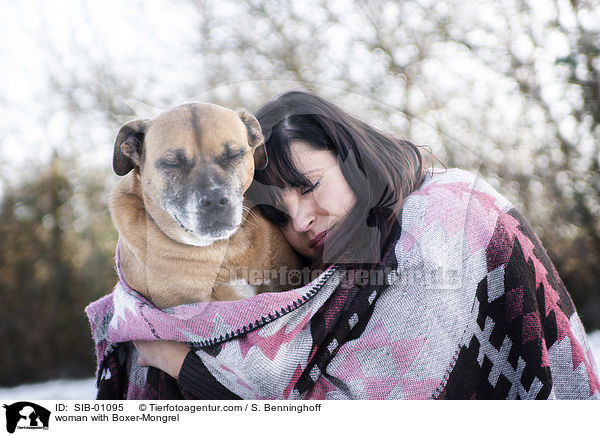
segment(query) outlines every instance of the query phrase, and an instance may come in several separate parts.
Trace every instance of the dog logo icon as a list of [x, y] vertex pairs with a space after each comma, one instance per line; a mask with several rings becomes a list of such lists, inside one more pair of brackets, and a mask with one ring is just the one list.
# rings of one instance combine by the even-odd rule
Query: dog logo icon
[[9, 433], [14, 433], [16, 428], [23, 429], [48, 429], [50, 416], [51, 412], [43, 407], [31, 402], [23, 402], [25, 401], [3, 406], [6, 410], [6, 428]]

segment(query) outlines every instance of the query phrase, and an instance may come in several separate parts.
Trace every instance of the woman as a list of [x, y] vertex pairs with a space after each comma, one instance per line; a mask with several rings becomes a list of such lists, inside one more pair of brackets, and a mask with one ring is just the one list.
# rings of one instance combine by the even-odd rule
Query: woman
[[[188, 340], [192, 347], [176, 341], [136, 341], [139, 366], [159, 368], [164, 373], [150, 371], [140, 379], [153, 386], [155, 398], [417, 399], [422, 398], [600, 398], [600, 387], [582, 326], [569, 296], [548, 257], [526, 221], [507, 200], [474, 175], [458, 170], [426, 173], [419, 149], [409, 142], [393, 138], [356, 119], [321, 97], [297, 91], [283, 94], [260, 109], [256, 114], [265, 134], [266, 167], [256, 171], [253, 195], [263, 213], [280, 227], [291, 245], [315, 268], [327, 269], [317, 280], [300, 289], [298, 302], [270, 313], [253, 323], [259, 312], [241, 318], [250, 325], [219, 338], [215, 335], [203, 341]], [[250, 311], [273, 298], [286, 299], [289, 293], [261, 295], [236, 304], [246, 304], [239, 313]], [[225, 319], [233, 304], [227, 302], [218, 320]]]

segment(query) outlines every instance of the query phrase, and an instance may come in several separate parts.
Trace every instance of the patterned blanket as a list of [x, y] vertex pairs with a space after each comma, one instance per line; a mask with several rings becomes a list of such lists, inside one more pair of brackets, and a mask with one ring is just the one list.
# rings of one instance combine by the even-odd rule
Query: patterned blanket
[[[86, 307], [97, 352], [99, 398], [155, 399], [160, 398], [191, 398], [302, 399], [600, 399], [600, 384], [582, 324], [556, 270], [529, 225], [508, 201], [475, 175], [457, 169], [430, 174], [420, 188], [405, 199], [401, 222], [380, 264], [368, 271], [331, 266], [308, 285], [283, 293], [266, 293], [241, 301], [200, 303], [159, 310], [120, 280], [112, 293]], [[138, 367], [132, 340], [174, 340], [188, 343], [194, 351], [189, 356], [200, 362], [202, 370], [192, 383], [177, 382], [158, 370]], [[189, 380], [190, 367], [186, 362], [181, 370]]]

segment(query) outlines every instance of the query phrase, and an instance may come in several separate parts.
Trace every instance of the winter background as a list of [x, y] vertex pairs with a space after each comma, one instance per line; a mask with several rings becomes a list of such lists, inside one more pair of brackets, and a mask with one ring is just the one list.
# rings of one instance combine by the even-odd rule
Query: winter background
[[596, 361], [600, 363], [600, 119], [600, 4], [594, 0], [306, 0], [185, 0], [157, 1], [16, 0], [0, 3], [0, 338], [0, 399], [93, 399], [95, 394], [93, 345], [83, 307], [110, 291], [116, 280], [113, 263], [116, 235], [106, 206], [107, 194], [118, 178], [111, 171], [113, 137], [121, 124], [129, 119], [150, 117], [165, 108], [194, 99], [252, 111], [273, 96], [291, 88], [309, 89], [331, 99], [358, 117], [419, 144], [426, 144], [435, 156], [448, 167], [461, 167], [480, 174], [522, 210], [543, 242], [573, 298], [587, 330]]

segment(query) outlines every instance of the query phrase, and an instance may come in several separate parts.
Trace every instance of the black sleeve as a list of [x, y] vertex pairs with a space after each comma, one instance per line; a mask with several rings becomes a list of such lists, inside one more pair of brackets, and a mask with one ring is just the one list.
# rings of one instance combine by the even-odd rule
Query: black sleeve
[[214, 376], [210, 373], [196, 353], [192, 350], [187, 355], [180, 370], [177, 383], [179, 387], [188, 391], [200, 400], [233, 400], [241, 398], [234, 393], [230, 391], [216, 380]]

